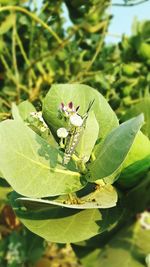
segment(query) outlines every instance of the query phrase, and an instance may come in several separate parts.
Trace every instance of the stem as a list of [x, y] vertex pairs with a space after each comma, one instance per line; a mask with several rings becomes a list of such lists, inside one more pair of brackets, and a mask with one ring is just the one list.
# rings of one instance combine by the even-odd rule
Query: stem
[[16, 48], [16, 17], [15, 20], [13, 27], [12, 38], [12, 52], [13, 66], [15, 73], [16, 84], [17, 98], [17, 102], [19, 101], [20, 97], [19, 81], [19, 73], [17, 63]]
[[96, 157], [95, 158], [94, 152], [92, 152], [91, 157], [91, 161], [95, 161]]
[[53, 36], [57, 41], [60, 45], [62, 42], [62, 41], [58, 35], [54, 32], [50, 26], [49, 26], [42, 20], [36, 15], [26, 9], [22, 7], [16, 6], [6, 6], [4, 7], [0, 7], [0, 12], [8, 11], [12, 10], [13, 11], [18, 11], [24, 13], [30, 17], [38, 23], [40, 23], [42, 27], [46, 29], [47, 31], [48, 29], [49, 34], [50, 32], [52, 36], [53, 34]]
[[60, 147], [63, 148], [65, 147], [63, 140], [63, 138], [61, 138], [60, 141]]

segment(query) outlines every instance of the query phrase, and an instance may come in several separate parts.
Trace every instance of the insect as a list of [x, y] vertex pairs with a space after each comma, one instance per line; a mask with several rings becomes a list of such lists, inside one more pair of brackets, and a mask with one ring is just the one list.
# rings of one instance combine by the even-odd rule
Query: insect
[[[88, 108], [86, 112], [82, 117], [76, 114], [77, 115], [73, 115], [75, 120], [75, 117], [78, 121], [76, 122], [79, 122], [78, 126], [74, 126], [74, 125], [70, 128], [69, 133], [66, 140], [65, 153], [64, 152], [63, 164], [66, 165], [70, 161], [71, 157], [73, 154], [75, 150], [75, 149], [79, 142], [86, 124], [86, 121], [88, 117], [89, 112], [94, 103], [95, 99], [94, 100], [90, 102]], [[71, 118], [70, 119], [71, 121]]]

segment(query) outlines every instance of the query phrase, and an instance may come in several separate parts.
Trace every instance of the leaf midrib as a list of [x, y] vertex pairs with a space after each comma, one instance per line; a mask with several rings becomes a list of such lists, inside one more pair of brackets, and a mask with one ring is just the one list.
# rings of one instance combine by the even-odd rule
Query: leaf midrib
[[74, 176], [80, 176], [80, 173], [71, 171], [69, 170], [64, 170], [56, 168], [52, 168], [47, 166], [40, 162], [38, 162], [26, 156], [20, 152], [14, 150], [15, 153], [32, 162], [36, 164], [37, 165], [41, 166], [43, 168], [47, 169], [51, 171], [56, 171], [54, 172], [66, 174], [69, 175], [67, 174]]

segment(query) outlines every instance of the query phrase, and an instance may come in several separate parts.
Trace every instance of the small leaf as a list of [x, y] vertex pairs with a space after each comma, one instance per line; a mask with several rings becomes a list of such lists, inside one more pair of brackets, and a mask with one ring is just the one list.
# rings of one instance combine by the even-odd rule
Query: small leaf
[[100, 150], [96, 159], [96, 160], [89, 165], [90, 172], [91, 174], [90, 181], [96, 181], [94, 180], [105, 178], [112, 175], [117, 172], [122, 165], [126, 158], [130, 150], [136, 136], [136, 135], [140, 129], [144, 121], [144, 119], [143, 115], [141, 115], [128, 121], [122, 124], [111, 132], [106, 138], [103, 143], [100, 147]]
[[22, 102], [18, 105], [18, 107], [20, 115], [21, 116], [23, 120], [26, 120], [29, 116], [31, 112], [36, 112], [36, 110], [34, 106], [27, 100]]

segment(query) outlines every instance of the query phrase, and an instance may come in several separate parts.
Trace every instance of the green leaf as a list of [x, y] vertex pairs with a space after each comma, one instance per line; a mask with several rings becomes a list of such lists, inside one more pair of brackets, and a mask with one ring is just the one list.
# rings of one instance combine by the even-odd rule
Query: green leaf
[[87, 162], [89, 159], [93, 149], [98, 137], [99, 131], [99, 126], [96, 119], [94, 112], [92, 112], [94, 111], [90, 112], [86, 122], [86, 125], [83, 134], [79, 143], [76, 150], [78, 154], [79, 158], [83, 160], [83, 162]]
[[137, 183], [140, 178], [142, 173], [150, 168], [150, 142], [148, 138], [141, 132], [139, 132], [136, 137], [131, 149], [123, 165], [123, 170], [118, 180], [118, 181], [120, 184], [125, 186], [128, 187], [132, 186]]
[[100, 147], [98, 155], [95, 161], [90, 164], [89, 167], [91, 175], [90, 180], [91, 181], [96, 181], [94, 180], [105, 178], [110, 176], [117, 172], [124, 162], [130, 150], [135, 138], [143, 123], [144, 119], [143, 115], [139, 115], [139, 116], [128, 121], [122, 124], [111, 132], [106, 138], [103, 143]]
[[99, 138], [103, 138], [114, 128], [118, 126], [118, 120], [115, 114], [109, 105], [104, 97], [97, 91], [90, 87], [86, 85], [80, 84], [60, 84], [56, 85], [53, 85], [47, 95], [44, 101], [43, 108], [43, 116], [45, 120], [51, 129], [54, 134], [56, 134], [56, 130], [61, 127], [64, 127], [64, 121], [58, 119], [58, 110], [60, 106], [61, 102], [64, 102], [66, 106], [71, 100], [74, 103], [75, 107], [80, 106], [79, 113], [81, 115], [85, 114], [90, 102], [93, 100], [95, 100], [91, 110], [93, 110], [100, 128], [99, 134]]
[[[0, 35], [2, 35], [6, 33], [6, 32], [12, 28], [16, 18], [16, 16], [13, 12], [12, 14], [8, 15], [2, 23], [1, 22], [0, 29]], [[0, 2], [1, 4], [1, 0]]]
[[62, 155], [59, 150], [51, 146], [43, 139], [33, 131], [29, 128], [20, 120], [8, 120], [0, 123], [0, 168], [5, 178], [12, 187], [16, 191], [25, 196], [32, 197], [42, 197], [51, 196], [68, 193], [81, 189], [83, 185], [83, 180], [82, 182], [81, 176], [76, 170], [71, 168], [71, 166], [69, 170], [62, 166]]
[[142, 112], [144, 113], [145, 123], [142, 128], [143, 133], [149, 137], [150, 139], [150, 97], [146, 97], [142, 99], [139, 102], [129, 109], [123, 117], [122, 119], [125, 121], [126, 120], [134, 116], [136, 116], [140, 114]]
[[79, 198], [72, 196], [72, 202], [74, 201], [78, 203], [74, 204], [74, 203], [66, 203], [71, 201], [69, 198], [68, 200], [68, 196], [64, 196], [56, 199], [55, 200], [45, 199], [39, 199], [27, 198], [21, 197], [17, 199], [17, 201], [21, 201], [23, 203], [33, 203], [38, 205], [40, 203], [57, 206], [60, 206], [73, 209], [93, 209], [97, 208], [102, 209], [111, 208], [115, 206], [116, 206], [117, 200], [118, 198], [117, 193], [114, 187], [110, 185], [105, 185], [98, 188], [93, 192], [83, 197]]
[[17, 215], [21, 220], [24, 225], [31, 231], [44, 238], [49, 241], [61, 243], [65, 243], [78, 242], [87, 239], [100, 233], [111, 227], [119, 221], [122, 211], [122, 209], [118, 208], [113, 208], [109, 210], [105, 210], [101, 211], [97, 209], [82, 210], [78, 210], [59, 207], [54, 206], [50, 206], [46, 204], [40, 204], [36, 205], [32, 204], [24, 206], [20, 206], [20, 202], [15, 201], [19, 196], [15, 194], [11, 194], [11, 201], [14, 209]]

